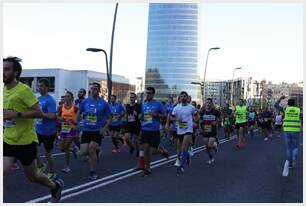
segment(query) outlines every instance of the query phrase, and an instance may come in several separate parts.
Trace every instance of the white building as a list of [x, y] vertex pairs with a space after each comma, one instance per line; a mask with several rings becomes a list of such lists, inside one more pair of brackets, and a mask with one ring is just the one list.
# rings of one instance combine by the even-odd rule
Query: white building
[[[23, 69], [21, 77], [21, 81], [33, 88], [35, 95], [39, 96], [37, 88], [39, 78], [46, 78], [50, 80], [51, 86], [49, 93], [54, 97], [56, 101], [59, 101], [61, 97], [65, 94], [65, 89], [71, 91], [77, 99], [77, 93], [81, 87], [82, 88], [86, 89], [88, 95], [89, 86], [91, 83], [96, 82], [100, 83], [102, 87], [102, 96], [106, 96], [107, 92], [107, 88], [106, 83], [107, 77], [106, 73], [97, 72], [88, 70], [69, 70], [58, 68], [51, 68], [49, 69]], [[130, 86], [129, 79], [122, 76], [113, 74], [112, 78], [113, 84], [113, 94], [116, 94], [120, 92], [123, 96], [130, 91]], [[119, 89], [123, 86], [120, 85], [125, 85], [124, 89]]]

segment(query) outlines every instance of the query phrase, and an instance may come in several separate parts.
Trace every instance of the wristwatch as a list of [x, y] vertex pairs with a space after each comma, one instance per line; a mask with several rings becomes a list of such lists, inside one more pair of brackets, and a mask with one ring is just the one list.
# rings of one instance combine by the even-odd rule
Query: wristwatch
[[21, 112], [17, 112], [17, 117], [22, 117], [22, 113]]

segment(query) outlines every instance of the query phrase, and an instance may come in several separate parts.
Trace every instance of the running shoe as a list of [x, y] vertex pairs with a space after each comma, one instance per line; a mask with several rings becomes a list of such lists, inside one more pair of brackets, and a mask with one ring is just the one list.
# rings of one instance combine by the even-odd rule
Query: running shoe
[[150, 175], [151, 174], [151, 170], [149, 170], [145, 169], [143, 172], [142, 176], [145, 177]]
[[51, 190], [51, 197], [50, 202], [52, 203], [56, 203], [60, 201], [61, 197], [62, 190], [64, 186], [64, 181], [61, 179], [56, 179], [58, 180], [53, 180], [57, 187], [56, 189]]
[[88, 180], [94, 180], [98, 179], [98, 176], [95, 172], [91, 172], [88, 178]]
[[168, 151], [161, 147], [162, 151], [162, 154], [161, 155], [167, 159], [169, 158], [169, 154]]
[[112, 153], [119, 153], [120, 151], [120, 149], [118, 148], [113, 148], [112, 151]]
[[177, 169], [177, 173], [183, 173], [184, 172], [184, 168], [182, 166], [178, 166], [180, 167], [177, 167], [176, 171]]
[[264, 141], [268, 141], [268, 137], [266, 137], [265, 136]]
[[210, 158], [207, 162], [207, 164], [212, 164], [215, 160], [213, 157], [211, 160]]
[[179, 167], [181, 164], [179, 159], [177, 158], [174, 165], [175, 167]]
[[49, 179], [54, 179], [56, 177], [56, 173], [54, 172], [48, 172], [47, 176], [48, 176]]
[[72, 171], [71, 170], [69, 166], [65, 166], [61, 171], [64, 173], [68, 173]]
[[17, 163], [13, 163], [10, 168], [12, 171], [19, 170], [21, 169]]
[[193, 148], [191, 145], [189, 148], [189, 152], [188, 150], [190, 156], [192, 157], [194, 155]]
[[282, 176], [288, 176], [289, 172], [289, 162], [290, 161], [286, 160], [284, 166]]
[[46, 170], [47, 166], [45, 163], [43, 163], [37, 166], [37, 168], [38, 172], [42, 173]]

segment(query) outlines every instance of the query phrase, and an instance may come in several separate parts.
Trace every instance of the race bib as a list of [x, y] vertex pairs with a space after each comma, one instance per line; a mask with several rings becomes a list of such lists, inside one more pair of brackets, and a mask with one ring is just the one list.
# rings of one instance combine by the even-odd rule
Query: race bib
[[118, 121], [119, 119], [119, 115], [114, 115], [113, 117], [113, 121]]
[[264, 118], [264, 121], [267, 122], [268, 120], [268, 118]]
[[95, 115], [90, 115], [90, 113], [87, 117], [87, 124], [90, 125], [96, 125], [97, 123], [97, 116]]
[[11, 128], [15, 126], [16, 125], [16, 121], [13, 119], [11, 120], [5, 120], [3, 123], [4, 128]]
[[43, 119], [35, 119], [36, 121], [37, 126], [38, 125], [42, 125], [43, 123]]
[[181, 129], [187, 129], [188, 127], [188, 123], [186, 122], [178, 122], [180, 130]]
[[72, 126], [68, 124], [63, 123], [62, 126], [62, 131], [61, 129], [62, 133], [70, 133], [72, 128]]
[[209, 133], [212, 132], [212, 125], [204, 125], [204, 131], [205, 133]]
[[144, 121], [151, 123], [152, 123], [152, 116], [149, 114], [144, 114]]
[[133, 115], [128, 115], [128, 122], [134, 122], [135, 120], [135, 116]]

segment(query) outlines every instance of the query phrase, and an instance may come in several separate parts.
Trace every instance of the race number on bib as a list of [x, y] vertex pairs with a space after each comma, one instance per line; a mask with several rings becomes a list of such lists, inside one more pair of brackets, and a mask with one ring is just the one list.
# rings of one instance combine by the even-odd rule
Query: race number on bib
[[134, 122], [135, 120], [135, 116], [133, 115], [128, 115], [128, 122]]
[[144, 121], [151, 123], [152, 123], [152, 116], [149, 114], [144, 114]]
[[188, 125], [188, 123], [186, 122], [181, 121], [183, 122], [179, 122], [179, 128], [182, 129], [187, 129]]
[[97, 116], [95, 115], [88, 115], [87, 118], [87, 124], [90, 125], [96, 125], [97, 123]]
[[62, 132], [65, 133], [70, 133], [72, 128], [72, 126], [68, 124], [64, 124], [63, 122], [62, 127]]
[[4, 128], [11, 128], [15, 126], [16, 124], [15, 120], [4, 120], [3, 124]]
[[209, 133], [212, 132], [212, 125], [204, 125], [204, 131], [205, 133]]

